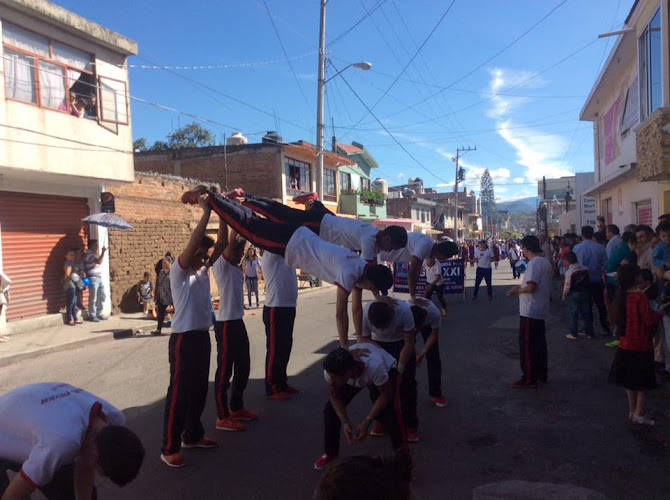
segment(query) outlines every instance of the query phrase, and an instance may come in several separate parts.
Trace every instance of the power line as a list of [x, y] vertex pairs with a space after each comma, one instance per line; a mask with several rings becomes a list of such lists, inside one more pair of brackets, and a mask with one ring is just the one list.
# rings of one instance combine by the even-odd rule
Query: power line
[[352, 31], [358, 26], [366, 19], [370, 16], [380, 7], [388, 0], [381, 0], [369, 11], [367, 11], [365, 15], [359, 19], [356, 23], [336, 37], [328, 43], [326, 44], [328, 47], [333, 45], [338, 42]]
[[222, 64], [191, 65], [179, 66], [137, 65], [131, 64], [127, 66], [132, 69], [151, 70], [162, 70], [166, 69], [183, 70], [205, 70], [228, 69], [253, 67], [257, 67], [287, 62], [287, 59], [294, 61], [308, 57], [317, 53], [315, 50], [288, 58], [253, 62]]
[[306, 96], [301, 84], [296, 74], [292, 64], [281, 38], [276, 26], [273, 18], [267, 5], [266, 0], [262, 0], [264, 6], [267, 12], [275, 33], [290, 69], [295, 81], [306, 104], [311, 113], [313, 109], [309, 101]]

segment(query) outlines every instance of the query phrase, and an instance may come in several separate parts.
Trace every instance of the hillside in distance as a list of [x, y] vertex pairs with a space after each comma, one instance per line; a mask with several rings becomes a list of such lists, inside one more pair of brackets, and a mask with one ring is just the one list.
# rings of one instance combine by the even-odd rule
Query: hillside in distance
[[530, 214], [535, 212], [537, 208], [537, 197], [529, 197], [516, 200], [504, 202], [500, 202], [496, 203], [496, 208], [499, 210], [508, 210], [512, 214]]

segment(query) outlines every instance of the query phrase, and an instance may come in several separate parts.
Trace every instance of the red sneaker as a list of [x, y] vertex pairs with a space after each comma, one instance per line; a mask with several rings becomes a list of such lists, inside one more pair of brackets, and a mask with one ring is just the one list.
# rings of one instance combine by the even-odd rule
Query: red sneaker
[[380, 437], [385, 435], [386, 434], [384, 429], [381, 423], [377, 422], [374, 426], [370, 432], [370, 436]]
[[238, 420], [243, 421], [253, 421], [258, 420], [258, 414], [250, 411], [244, 408], [235, 411], [231, 411], [231, 417]]
[[287, 386], [285, 390], [285, 392], [291, 395], [299, 394], [301, 392], [296, 388], [291, 386]]
[[436, 406], [439, 407], [445, 407], [447, 406], [447, 402], [445, 397], [441, 395], [436, 397], [431, 397], [431, 399]]
[[215, 448], [219, 446], [217, 442], [207, 437], [203, 437], [202, 439], [193, 443], [187, 443], [182, 440], [181, 447], [186, 449], [197, 448], [204, 448], [202, 449], [211, 448]]
[[245, 429], [244, 425], [239, 422], [233, 417], [226, 417], [222, 419], [217, 419], [215, 425], [216, 429], [234, 432], [235, 431], [241, 431]]
[[303, 204], [304, 204], [308, 201], [313, 200], [318, 200], [318, 194], [314, 192], [310, 193], [308, 193], [301, 195], [297, 195], [293, 197], [292, 201], [296, 203]]
[[198, 205], [198, 197], [208, 191], [208, 187], [203, 185], [199, 185], [194, 188], [182, 194], [181, 199], [182, 204]]
[[407, 441], [411, 443], [415, 443], [419, 441], [418, 430], [415, 428], [411, 429], [407, 429]]
[[276, 392], [268, 396], [268, 399], [280, 401], [285, 401], [291, 399], [291, 395], [286, 392]]
[[160, 458], [168, 467], [175, 468], [180, 468], [186, 465], [184, 460], [179, 453], [170, 454], [165, 456], [162, 452]]
[[314, 469], [317, 470], [323, 470], [326, 466], [328, 464], [333, 461], [336, 457], [331, 457], [325, 454], [322, 454], [314, 463]]
[[233, 199], [244, 196], [244, 192], [242, 188], [236, 188], [226, 194], [226, 197], [229, 198]]

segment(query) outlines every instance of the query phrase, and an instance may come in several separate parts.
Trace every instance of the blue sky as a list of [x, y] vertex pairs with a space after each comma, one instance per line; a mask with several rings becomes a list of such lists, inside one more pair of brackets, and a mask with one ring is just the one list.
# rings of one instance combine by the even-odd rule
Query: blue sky
[[[330, 144], [333, 120], [338, 140], [362, 142], [378, 161], [377, 175], [396, 185], [412, 177], [422, 177], [425, 186], [453, 190], [454, 168], [451, 160], [458, 146], [478, 147], [463, 157], [468, 186], [478, 191], [481, 172], [488, 167], [492, 174], [497, 198], [504, 200], [536, 195], [536, 179], [593, 170], [592, 124], [577, 120], [581, 108], [615, 39], [597, 39], [597, 35], [622, 25], [634, 0], [457, 0], [438, 26], [452, 0], [329, 0], [326, 35], [330, 60], [338, 70], [352, 62], [364, 60], [374, 64], [370, 72], [351, 68], [326, 84], [326, 144]], [[315, 140], [316, 87], [319, 4], [318, 0], [191, 0], [185, 3], [172, 0], [110, 1], [57, 0], [60, 5], [139, 42], [139, 56], [130, 58], [130, 92], [133, 96], [217, 122], [204, 123], [220, 140], [238, 130], [257, 143], [266, 130], [279, 130], [285, 141]], [[194, 119], [132, 100], [133, 136], [153, 142]], [[342, 76], [370, 108], [395, 139], [365, 110]], [[150, 65], [183, 67], [175, 72], [138, 67]], [[547, 18], [510, 47], [502, 50], [548, 14]], [[376, 6], [376, 10], [347, 34], [339, 38]], [[198, 66], [219, 66], [211, 69], [191, 69]], [[287, 63], [279, 38], [290, 59]], [[406, 66], [427, 39], [419, 54]], [[400, 141], [411, 157], [394, 141]], [[268, 10], [280, 36], [275, 33]], [[327, 76], [337, 72], [329, 66]]]

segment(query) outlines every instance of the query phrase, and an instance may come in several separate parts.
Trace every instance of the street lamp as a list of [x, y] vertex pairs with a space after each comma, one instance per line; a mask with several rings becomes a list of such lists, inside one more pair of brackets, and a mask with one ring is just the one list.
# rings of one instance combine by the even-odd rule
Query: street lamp
[[351, 67], [354, 67], [366, 71], [372, 69], [372, 63], [364, 61], [349, 64], [326, 80], [325, 77], [325, 64], [326, 60], [324, 56], [323, 44], [325, 43], [325, 3], [322, 15], [322, 20], [319, 55], [318, 89], [317, 102], [317, 116], [316, 161], [316, 189], [319, 199], [323, 201], [323, 154], [324, 128], [324, 100], [325, 84]]

